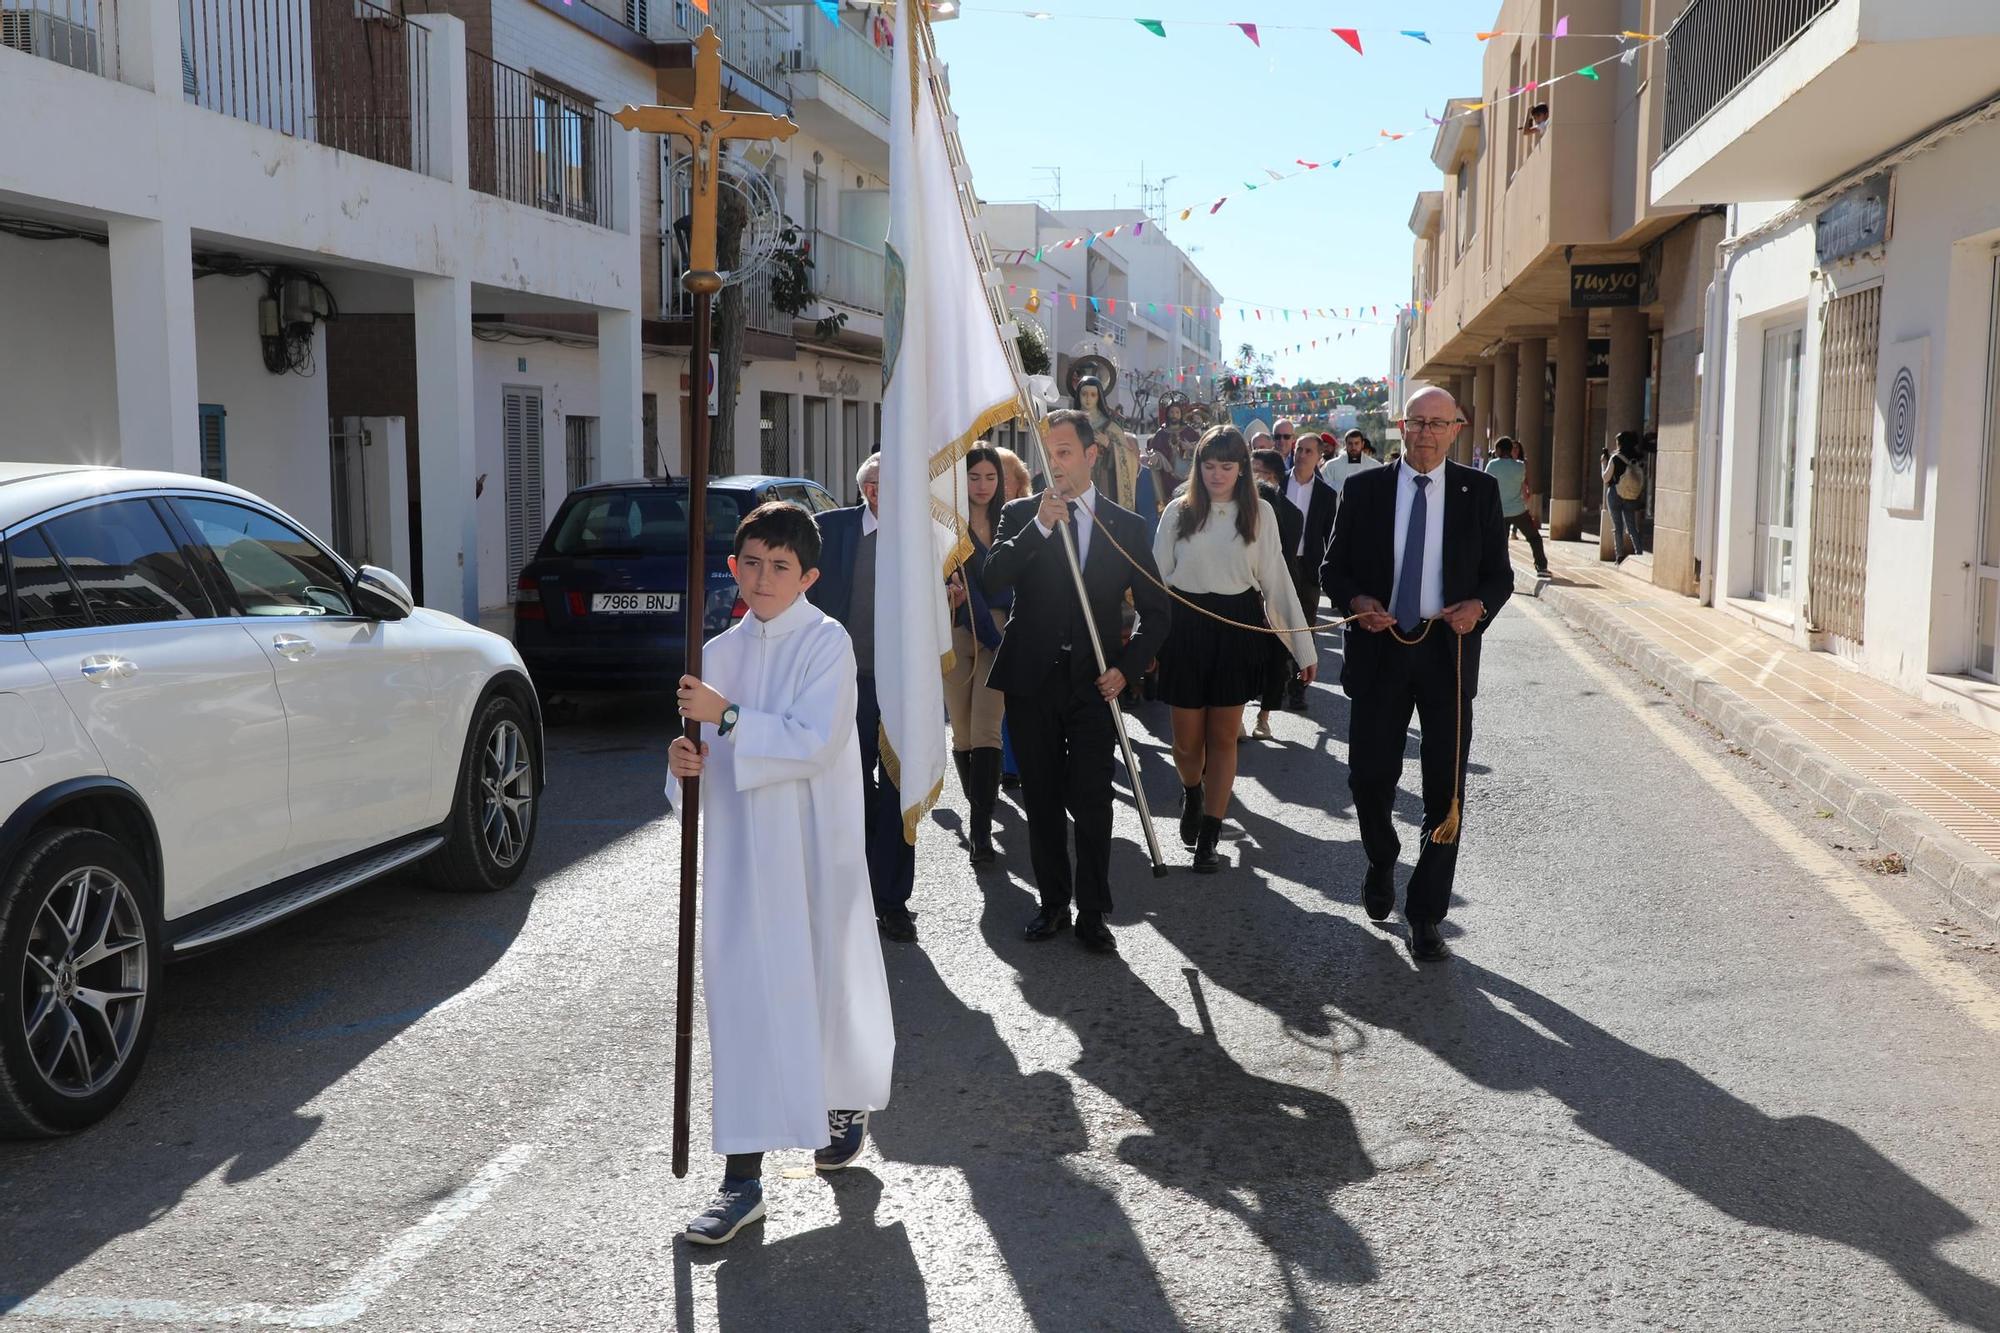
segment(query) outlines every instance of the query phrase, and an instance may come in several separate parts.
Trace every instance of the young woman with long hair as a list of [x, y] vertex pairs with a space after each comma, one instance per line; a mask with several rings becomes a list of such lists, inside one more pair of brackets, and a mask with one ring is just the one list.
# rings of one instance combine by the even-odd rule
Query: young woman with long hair
[[996, 859], [990, 835], [1001, 772], [1004, 695], [984, 685], [1011, 606], [1011, 593], [995, 598], [983, 592], [981, 574], [1006, 501], [1003, 460], [993, 448], [979, 445], [968, 452], [966, 461], [972, 553], [951, 581], [954, 665], [945, 678], [945, 695], [952, 736], [954, 762], [969, 805], [967, 839], [972, 863], [980, 866]]
[[1244, 704], [1264, 691], [1271, 651], [1270, 634], [1253, 626], [1286, 627], [1285, 643], [1309, 684], [1316, 671], [1316, 650], [1289, 571], [1274, 509], [1257, 494], [1245, 438], [1232, 426], [1217, 426], [1203, 434], [1189, 479], [1162, 514], [1154, 551], [1160, 574], [1178, 599], [1159, 661], [1159, 696], [1171, 706], [1175, 762], [1184, 791], [1180, 836], [1194, 852], [1193, 869], [1212, 874], [1221, 866], [1215, 847], [1232, 792]]

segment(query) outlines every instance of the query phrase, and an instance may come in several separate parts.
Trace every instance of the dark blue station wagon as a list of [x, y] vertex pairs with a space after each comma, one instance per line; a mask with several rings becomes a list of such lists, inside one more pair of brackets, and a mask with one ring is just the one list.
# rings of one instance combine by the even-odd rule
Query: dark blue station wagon
[[[559, 508], [535, 556], [518, 577], [514, 603], [514, 641], [541, 694], [609, 690], [666, 690], [682, 675], [688, 547], [688, 484], [679, 479], [598, 483], [572, 492]], [[746, 612], [726, 563], [739, 521], [761, 503], [788, 500], [816, 514], [838, 507], [838, 501], [818, 483], [804, 478], [733, 476], [710, 479], [707, 491], [707, 594], [702, 612], [705, 636], [713, 637]]]

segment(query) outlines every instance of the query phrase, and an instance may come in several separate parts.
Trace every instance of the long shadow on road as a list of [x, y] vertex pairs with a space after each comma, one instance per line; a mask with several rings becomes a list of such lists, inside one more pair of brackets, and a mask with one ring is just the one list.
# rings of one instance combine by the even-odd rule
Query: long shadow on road
[[[604, 825], [636, 829], [665, 807], [658, 784], [610, 799], [582, 788], [569, 737], [551, 733], [551, 788], [544, 798], [536, 850], [522, 882], [490, 897], [431, 893], [409, 874], [368, 885], [233, 946], [176, 966], [166, 972], [151, 1056], [130, 1097], [104, 1122], [71, 1138], [0, 1144], [0, 1316], [114, 1243], [172, 1213], [192, 1187], [218, 1171], [231, 1186], [254, 1180], [288, 1161], [325, 1129], [325, 1113], [308, 1109], [334, 1085], [419, 1021], [484, 977], [521, 934], [539, 887], [612, 841]], [[179, 1234], [158, 1252], [173, 1263], [120, 1266], [137, 1281], [170, 1284], [170, 1290], [92, 1292], [101, 1297], [199, 1298], [200, 1291], [226, 1291], [242, 1280], [235, 1253], [203, 1254], [204, 1241]], [[463, 1089], [435, 1084], [399, 1088], [384, 1133], [437, 1116], [463, 1116]], [[380, 1206], [389, 1211], [411, 1203], [411, 1190], [454, 1189], [479, 1163], [438, 1162], [436, 1180], [388, 1182]], [[301, 1272], [330, 1260], [357, 1263], [368, 1256], [323, 1253], [310, 1228], [293, 1236]], [[568, 821], [565, 817], [586, 812], [611, 818]], [[301, 1292], [309, 1302], [329, 1293]]]

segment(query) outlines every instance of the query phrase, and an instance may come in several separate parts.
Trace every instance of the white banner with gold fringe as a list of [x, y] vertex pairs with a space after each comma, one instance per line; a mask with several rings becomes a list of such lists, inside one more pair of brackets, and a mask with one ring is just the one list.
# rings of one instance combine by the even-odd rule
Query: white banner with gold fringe
[[921, 4], [902, 3], [897, 8], [890, 124], [890, 215], [884, 343], [884, 392], [876, 571], [876, 675], [885, 759], [901, 793], [905, 836], [914, 843], [917, 823], [940, 795], [947, 748], [943, 677], [953, 658], [945, 579], [970, 553], [963, 455], [983, 433], [1015, 416], [1018, 390], [988, 302], [946, 143], [943, 115], [928, 64]]

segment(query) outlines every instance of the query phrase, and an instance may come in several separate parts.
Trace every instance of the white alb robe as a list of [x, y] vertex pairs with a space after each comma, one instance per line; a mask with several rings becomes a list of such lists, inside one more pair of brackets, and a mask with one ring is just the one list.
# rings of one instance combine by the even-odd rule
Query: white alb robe
[[[870, 891], [863, 835], [863, 787], [855, 725], [856, 663], [847, 632], [803, 597], [769, 623], [749, 614], [706, 646], [702, 678], [741, 710], [727, 737], [705, 724], [700, 731], [710, 751], [703, 778], [703, 985], [713, 1071], [713, 1148], [719, 1154], [822, 1147], [828, 1142], [828, 1110], [881, 1109], [889, 1100], [894, 1041], [891, 1008]], [[666, 792], [679, 813], [682, 783], [669, 776]]]

